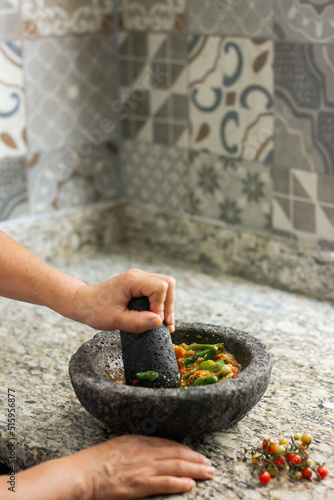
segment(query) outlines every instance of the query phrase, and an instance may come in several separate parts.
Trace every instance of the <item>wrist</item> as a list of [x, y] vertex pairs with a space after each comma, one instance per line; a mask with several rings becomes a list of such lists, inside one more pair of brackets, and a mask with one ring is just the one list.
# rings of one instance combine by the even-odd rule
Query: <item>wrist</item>
[[[14, 497], [18, 500], [88, 500], [92, 497], [89, 496], [86, 478], [83, 471], [76, 464], [75, 455], [51, 460], [35, 466], [17, 474], [17, 483]], [[4, 500], [10, 499], [12, 495], [4, 490]]]
[[84, 283], [80, 283], [77, 287], [73, 295], [73, 298], [71, 304], [71, 312], [69, 316], [73, 320], [84, 324], [91, 325], [96, 317], [96, 311], [93, 306], [94, 300], [92, 292], [92, 286], [88, 285]]

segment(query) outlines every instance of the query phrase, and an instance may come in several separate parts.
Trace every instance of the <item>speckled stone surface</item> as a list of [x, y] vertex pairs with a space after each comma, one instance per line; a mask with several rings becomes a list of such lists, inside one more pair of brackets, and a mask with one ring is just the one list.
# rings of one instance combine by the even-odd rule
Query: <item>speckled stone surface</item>
[[204, 272], [218, 272], [241, 276], [254, 281], [334, 303], [334, 252], [315, 246], [309, 246], [275, 236], [250, 230], [200, 217], [190, 217], [181, 207], [179, 211], [166, 212], [146, 205], [133, 205], [120, 202], [101, 202], [95, 204], [59, 212], [49, 215], [36, 216], [0, 223], [0, 228], [43, 259], [50, 259], [64, 253], [94, 246], [112, 249], [113, 242], [140, 242], [148, 246], [154, 253], [192, 263], [198, 263]]
[[41, 214], [13, 220], [4, 221], [0, 223], [0, 229], [44, 260], [73, 251], [77, 251], [84, 247], [95, 247], [108, 246], [116, 241], [120, 241], [125, 238], [123, 215], [123, 204], [116, 202], [102, 202], [87, 206], [57, 211], [50, 214]]
[[[250, 333], [267, 344], [274, 358], [271, 380], [265, 395], [244, 419], [224, 433], [219, 432], [194, 439], [188, 444], [210, 457], [216, 467], [216, 476], [212, 481], [199, 483], [190, 494], [170, 498], [196, 499], [201, 498], [293, 500], [329, 500], [334, 498], [334, 417], [333, 369], [334, 309], [331, 305], [228, 276], [203, 274], [199, 268], [179, 261], [163, 259], [151, 250], [142, 250], [134, 245], [120, 246], [112, 245], [108, 254], [84, 251], [52, 258], [52, 265], [90, 283], [96, 283], [122, 272], [131, 267], [174, 275], [177, 281], [176, 317], [187, 322], [206, 322], [231, 326]], [[109, 432], [81, 406], [73, 392], [68, 374], [69, 359], [82, 343], [93, 337], [95, 331], [69, 320], [41, 307], [0, 299], [0, 405], [0, 461], [7, 462], [6, 420], [7, 388], [15, 389], [17, 414], [16, 429], [18, 467], [27, 467], [49, 458], [66, 455], [109, 438]], [[261, 487], [251, 466], [242, 461], [244, 447], [259, 444], [263, 437], [288, 437], [297, 431], [308, 431], [313, 434], [314, 440], [310, 452], [312, 458], [326, 463], [331, 475], [323, 482], [290, 482], [283, 473], [280, 479], [272, 480], [269, 487]]]
[[222, 272], [240, 276], [279, 288], [305, 294], [309, 296], [334, 303], [334, 252], [327, 251], [315, 246], [309, 246], [259, 232], [242, 229], [238, 227], [199, 217], [188, 217], [186, 213], [168, 213], [144, 206], [126, 204], [123, 210], [123, 218], [128, 241], [141, 241], [157, 252], [187, 261], [199, 263], [205, 272]]

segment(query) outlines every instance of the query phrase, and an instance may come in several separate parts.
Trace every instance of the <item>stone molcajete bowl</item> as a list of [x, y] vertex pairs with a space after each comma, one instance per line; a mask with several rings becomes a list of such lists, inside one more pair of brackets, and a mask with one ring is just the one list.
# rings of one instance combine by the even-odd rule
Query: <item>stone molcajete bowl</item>
[[88, 411], [117, 434], [134, 433], [181, 440], [228, 428], [244, 417], [250, 409], [256, 405], [263, 395], [269, 383], [272, 366], [271, 357], [266, 346], [254, 337], [244, 332], [232, 328], [205, 324], [176, 322], [176, 331], [172, 335], [173, 343], [214, 343], [223, 342], [226, 349], [233, 354], [244, 369], [233, 379], [211, 385], [188, 388], [166, 388], [162, 389], [123, 385], [113, 382], [109, 375], [113, 373], [117, 376], [122, 366], [122, 353], [119, 331], [98, 333], [89, 341], [82, 345], [70, 360], [69, 371], [74, 390], [79, 400]]

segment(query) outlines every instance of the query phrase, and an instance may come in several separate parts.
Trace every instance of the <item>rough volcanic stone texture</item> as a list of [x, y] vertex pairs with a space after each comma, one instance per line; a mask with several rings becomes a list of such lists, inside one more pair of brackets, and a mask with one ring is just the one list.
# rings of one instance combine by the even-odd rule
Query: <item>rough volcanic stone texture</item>
[[115, 384], [110, 380], [109, 373], [113, 370], [118, 371], [122, 363], [120, 335], [118, 331], [97, 333], [93, 339], [83, 344], [71, 358], [69, 371], [73, 387], [79, 400], [86, 409], [110, 428], [115, 433], [132, 433], [158, 436], [180, 440], [205, 434], [230, 427], [244, 417], [247, 413], [262, 397], [269, 383], [272, 366], [271, 357], [265, 345], [247, 333], [226, 327], [197, 323], [191, 324], [178, 322], [172, 338], [174, 343], [185, 342], [189, 344], [195, 341], [209, 343], [223, 342], [228, 351], [233, 353], [242, 366], [242, 372], [234, 379], [208, 386], [180, 389], [167, 388], [158, 389]]
[[[139, 381], [138, 386], [162, 388], [163, 387], [180, 387], [180, 378], [179, 371], [169, 330], [165, 322], [161, 326], [147, 331], [140, 334], [126, 331], [120, 331], [122, 349], [122, 353], [126, 383], [131, 386], [133, 381], [138, 381], [136, 374], [137, 372], [154, 371], [158, 373], [158, 377], [152, 381]], [[150, 311], [150, 305], [148, 297], [139, 297], [131, 300], [128, 306], [130, 310], [139, 311]]]

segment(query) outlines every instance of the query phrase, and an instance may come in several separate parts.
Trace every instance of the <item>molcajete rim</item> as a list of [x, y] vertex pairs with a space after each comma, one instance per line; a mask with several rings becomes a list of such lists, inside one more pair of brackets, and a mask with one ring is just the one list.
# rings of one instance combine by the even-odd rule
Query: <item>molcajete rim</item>
[[[109, 370], [97, 368], [103, 356], [105, 369], [107, 356], [114, 357], [120, 347], [119, 331], [97, 333], [94, 338], [82, 345], [70, 360], [69, 371], [74, 390], [81, 404], [92, 414], [117, 434], [131, 433], [162, 436], [180, 440], [227, 428], [233, 425], [246, 415], [261, 399], [269, 383], [272, 366], [272, 360], [268, 348], [259, 340], [246, 332], [219, 325], [196, 323], [185, 323], [176, 321], [176, 330], [172, 336], [174, 343], [201, 341], [206, 343], [223, 341], [226, 348], [235, 355], [243, 368], [240, 374], [232, 380], [206, 386], [183, 389], [157, 389], [122, 385], [113, 383], [108, 376]], [[209, 408], [205, 415], [201, 415], [204, 407]], [[188, 429], [185, 423], [185, 419], [188, 423]]]

